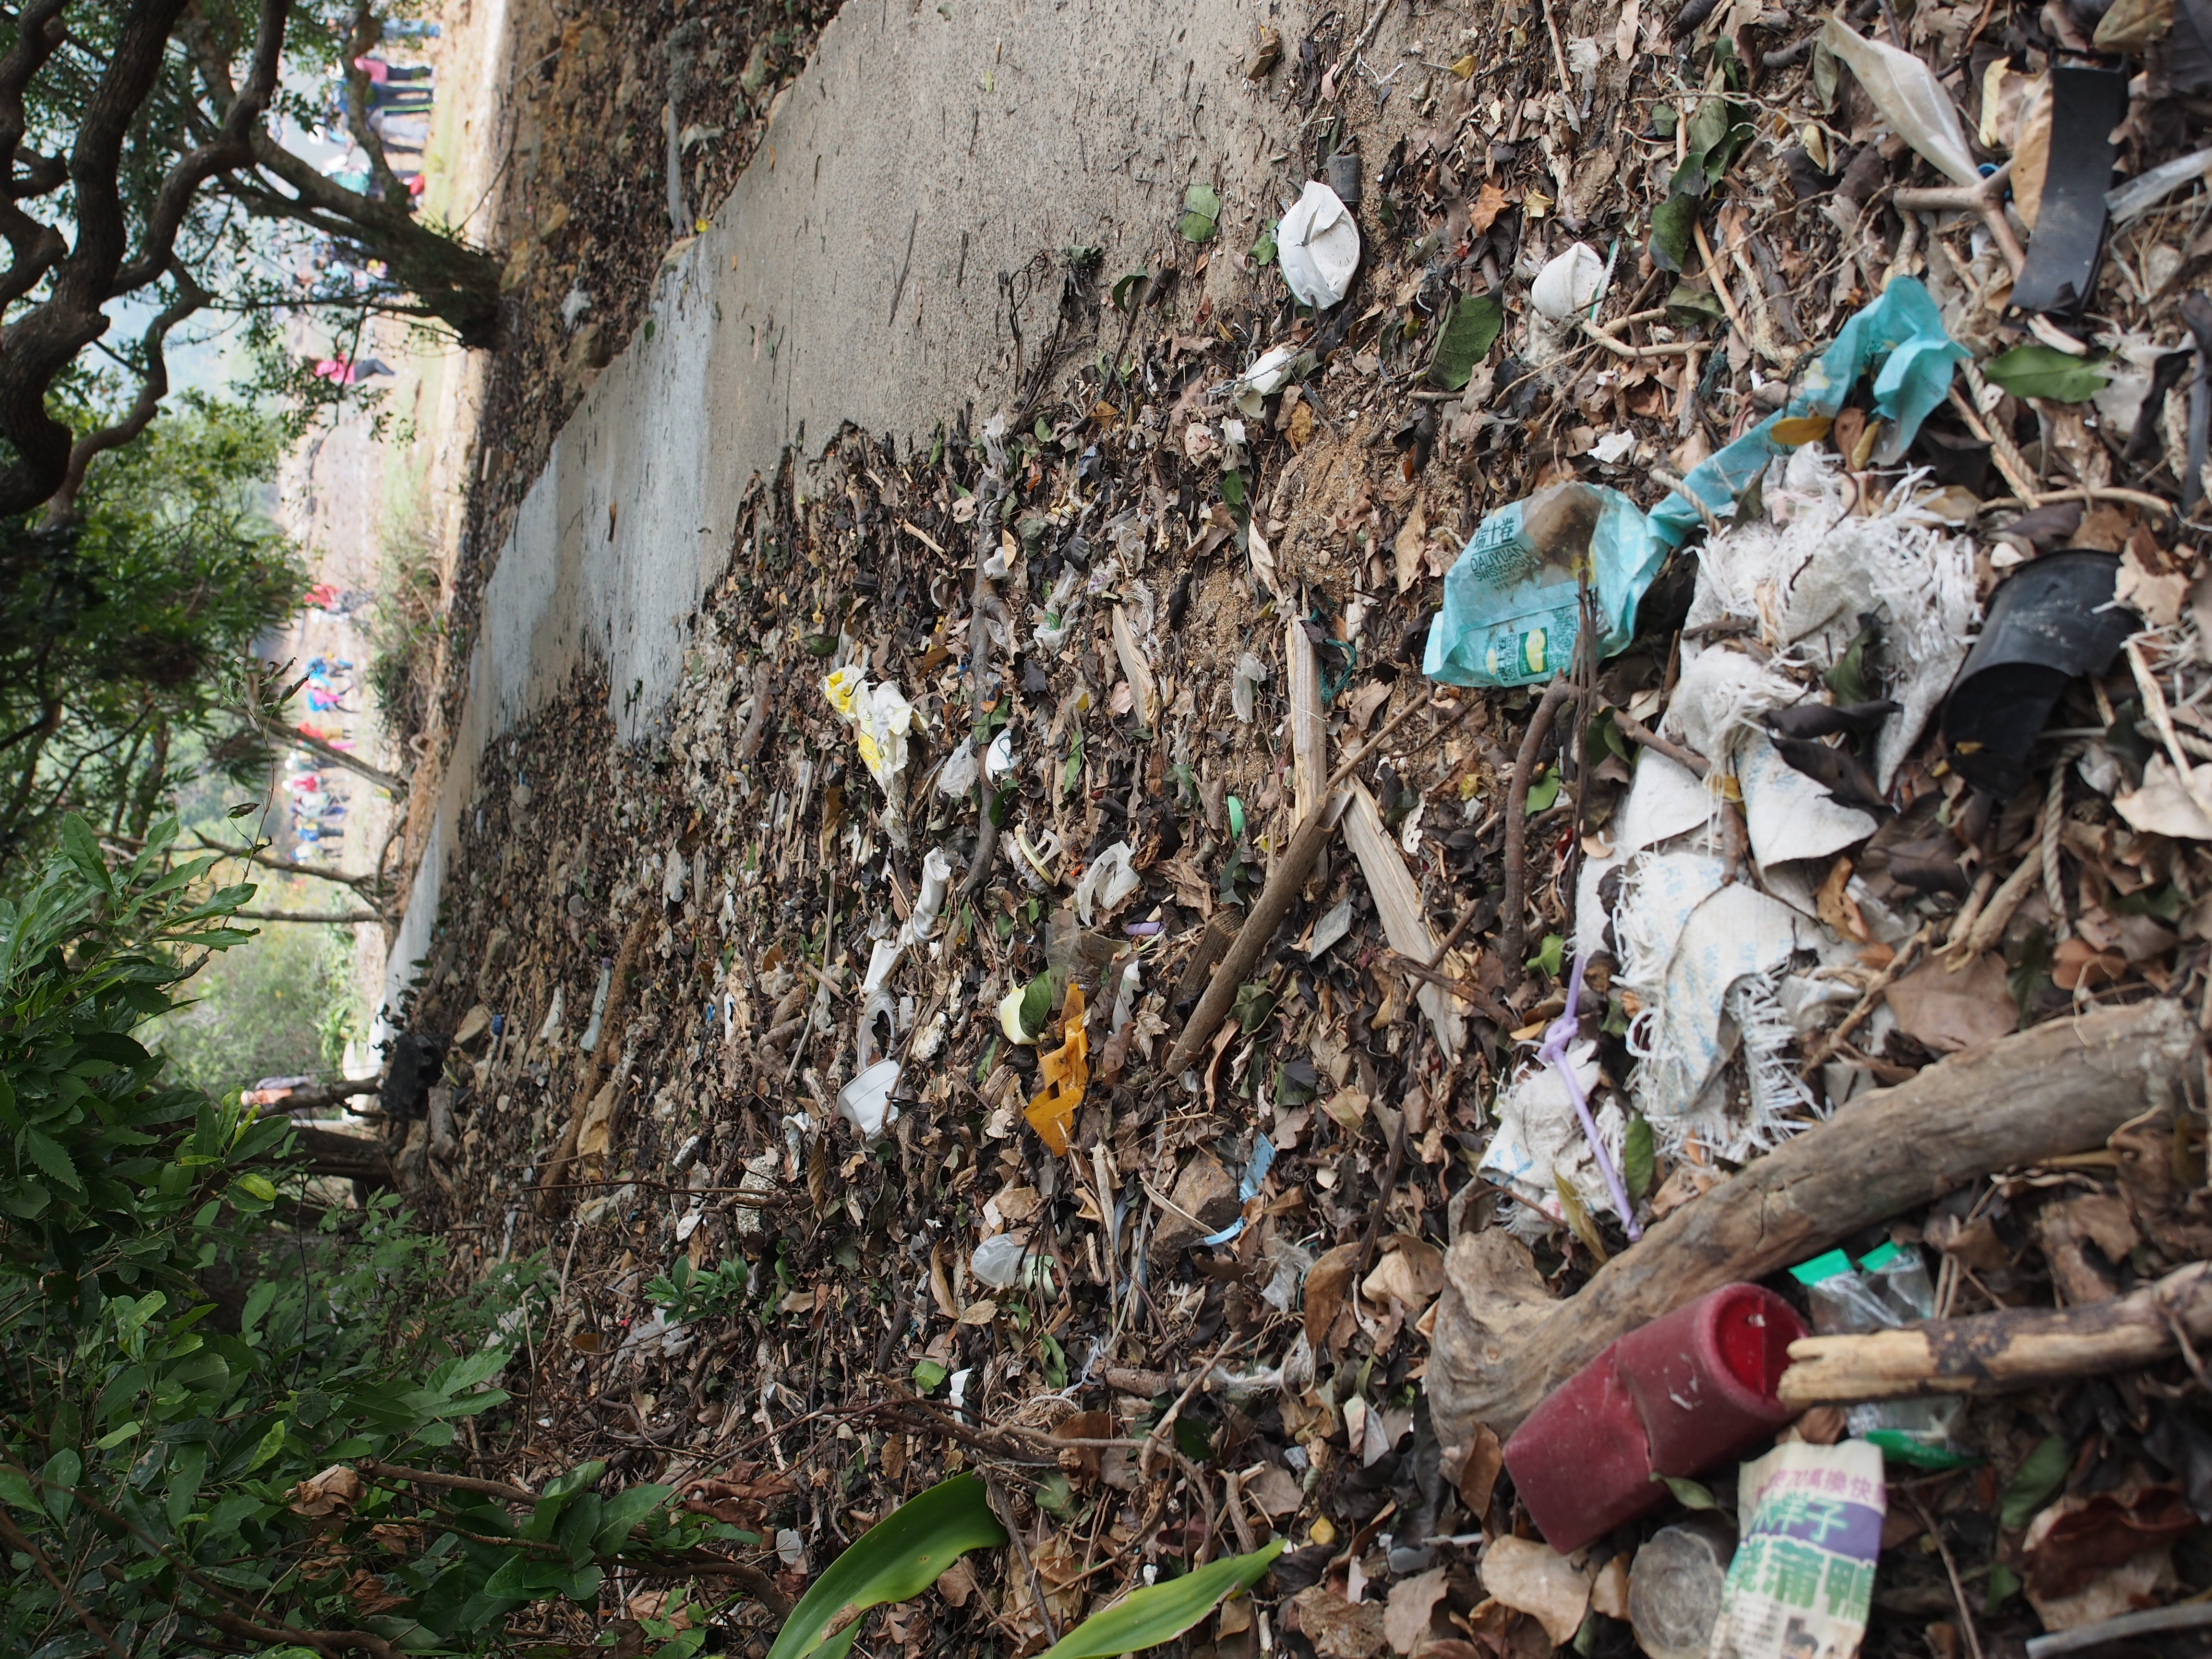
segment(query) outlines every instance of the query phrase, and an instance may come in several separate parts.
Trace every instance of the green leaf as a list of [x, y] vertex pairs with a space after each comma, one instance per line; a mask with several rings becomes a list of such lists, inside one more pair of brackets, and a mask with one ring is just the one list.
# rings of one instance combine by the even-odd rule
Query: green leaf
[[259, 1468], [275, 1457], [283, 1448], [288, 1431], [287, 1423], [281, 1418], [274, 1422], [258, 1446], [245, 1472], [250, 1473]]
[[74, 1188], [80, 1185], [76, 1169], [67, 1153], [59, 1144], [37, 1128], [27, 1127], [21, 1133], [19, 1139], [24, 1153], [45, 1172], [66, 1186]]
[[247, 1172], [239, 1176], [236, 1183], [239, 1188], [255, 1199], [266, 1202], [274, 1200], [277, 1195], [276, 1188], [265, 1176], [256, 1172]]
[[1640, 1203], [1650, 1191], [1655, 1176], [1653, 1128], [1647, 1119], [1638, 1115], [1630, 1121], [1624, 1139], [1622, 1176], [1632, 1203]]
[[2004, 353], [1984, 366], [1986, 378], [2015, 397], [2072, 403], [2087, 401], [2106, 387], [2110, 377], [2103, 370], [2104, 356], [2084, 360], [2039, 343], [2026, 343]]
[[1285, 1540], [1278, 1538], [1255, 1553], [1215, 1561], [1182, 1576], [1136, 1590], [1119, 1602], [1093, 1614], [1046, 1651], [1042, 1659], [1109, 1659], [1155, 1647], [1172, 1640], [1199, 1623], [1225, 1599], [1256, 1583], [1285, 1547]]
[[611, 1554], [620, 1549], [634, 1527], [672, 1498], [674, 1489], [667, 1486], [647, 1484], [625, 1489], [605, 1505], [593, 1549], [600, 1554]]
[[1990, 1614], [1996, 1614], [2011, 1597], [2018, 1593], [2021, 1587], [2021, 1581], [2014, 1570], [2001, 1562], [1993, 1564], [1989, 1571], [1984, 1611]]
[[1530, 785], [1525, 797], [1526, 815], [1532, 817], [1549, 809], [1556, 801], [1562, 787], [1563, 777], [1559, 767], [1551, 766]]
[[1455, 392], [1466, 387], [1474, 368], [1488, 353], [1502, 330], [1504, 313], [1495, 298], [1486, 295], [1460, 296], [1442, 330], [1428, 376], [1433, 386]]
[[916, 1363], [911, 1373], [913, 1382], [919, 1391], [925, 1395], [931, 1393], [944, 1383], [949, 1374], [947, 1368], [938, 1361], [925, 1358]]
[[82, 1473], [82, 1458], [73, 1448], [64, 1448], [47, 1461], [40, 1473], [46, 1510], [58, 1521], [67, 1521]]
[[84, 819], [74, 811], [65, 816], [61, 825], [64, 854], [88, 883], [110, 896], [115, 893], [114, 884], [99, 850], [98, 841]]
[[1024, 989], [1018, 1013], [1019, 1023], [1024, 1035], [1033, 1038], [1042, 1035], [1048, 1023], [1053, 1004], [1054, 989], [1051, 975], [1048, 972], [1033, 979]]
[[1708, 1488], [1694, 1480], [1680, 1477], [1662, 1475], [1655, 1473], [1650, 1478], [1656, 1481], [1663, 1481], [1677, 1502], [1692, 1510], [1712, 1510], [1717, 1508], [1717, 1499]]
[[1035, 1495], [1036, 1502], [1040, 1509], [1054, 1515], [1064, 1515], [1071, 1510], [1074, 1501], [1072, 1486], [1066, 1474], [1056, 1472], [1040, 1484]]
[[[1726, 320], [1725, 312], [1709, 283], [1701, 278], [1678, 282], [1663, 303], [1671, 320], [1684, 325], [1703, 322], [1719, 324]], [[1681, 257], [1687, 258], [1686, 239]]]
[[[836, 1654], [849, 1650], [861, 1614], [877, 1605], [908, 1599], [928, 1589], [959, 1556], [973, 1549], [1004, 1546], [1008, 1535], [992, 1512], [984, 1484], [974, 1474], [963, 1474], [929, 1488], [872, 1527], [825, 1569], [795, 1606], [771, 1649], [768, 1659], [797, 1659], [818, 1652]], [[1104, 1652], [1119, 1653], [1133, 1644], [1126, 1644]]]
[[1142, 298], [1142, 286], [1148, 281], [1148, 272], [1140, 270], [1125, 275], [1115, 283], [1111, 291], [1111, 301], [1115, 310], [1126, 314], [1133, 311]]
[[1279, 221], [1270, 220], [1265, 224], [1248, 255], [1255, 264], [1263, 267], [1274, 262], [1278, 254], [1278, 246], [1275, 236]]
[[1655, 265], [1671, 273], [1680, 273], [1689, 260], [1700, 203], [1697, 197], [1686, 191], [1676, 191], [1650, 214], [1650, 252]]
[[1178, 224], [1179, 234], [1192, 243], [1203, 243], [1215, 235], [1221, 210], [1218, 195], [1209, 185], [1194, 185], [1186, 189], [1185, 210]]
[[2003, 1495], [1999, 1511], [2000, 1526], [2006, 1530], [2021, 1529], [2063, 1485], [2073, 1461], [2065, 1441], [2055, 1434], [2041, 1441], [2022, 1462]]
[[1546, 936], [1536, 952], [1527, 960], [1526, 966], [1532, 969], [1537, 969], [1555, 979], [1560, 975], [1563, 965], [1564, 940], [1562, 935], [1553, 933]]

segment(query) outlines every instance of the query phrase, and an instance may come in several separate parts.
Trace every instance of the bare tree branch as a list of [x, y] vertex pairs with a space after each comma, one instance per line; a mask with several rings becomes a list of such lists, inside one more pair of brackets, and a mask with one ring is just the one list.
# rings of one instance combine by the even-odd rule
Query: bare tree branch
[[241, 910], [234, 913], [239, 920], [278, 922], [345, 925], [368, 923], [383, 924], [386, 919], [378, 912], [365, 910], [336, 913], [302, 911], [260, 911]]
[[[215, 174], [249, 164], [252, 157], [249, 134], [259, 131], [260, 119], [277, 84], [283, 34], [291, 0], [261, 0], [253, 59], [246, 83], [229, 100], [218, 137], [181, 157], [165, 178], [150, 215], [140, 258], [116, 272], [113, 292], [127, 294], [156, 279], [170, 264], [174, 240], [193, 196]], [[203, 30], [205, 27], [196, 21], [190, 27]]]
[[167, 335], [185, 319], [210, 302], [212, 297], [179, 264], [172, 269], [179, 295], [149, 323], [142, 341], [147, 363], [137, 398], [123, 420], [79, 437], [73, 445], [64, 481], [48, 504], [45, 520], [46, 528], [61, 528], [79, 520], [76, 504], [91, 462], [99, 454], [135, 441], [152, 421], [169, 388], [164, 345]]
[[[36, 0], [18, 16], [15, 45], [0, 64], [0, 155], [13, 156], [19, 150], [28, 124], [23, 97], [29, 82], [64, 39], [59, 15], [66, 0]], [[0, 234], [7, 237], [14, 255], [8, 270], [0, 276], [0, 311], [29, 292], [67, 252], [67, 244], [57, 229], [40, 222], [15, 204], [26, 191], [17, 189], [10, 165], [7, 198], [0, 203]], [[66, 165], [55, 159], [61, 180], [66, 179]]]
[[406, 201], [408, 193], [390, 167], [381, 141], [370, 125], [366, 105], [370, 77], [357, 64], [380, 38], [381, 24], [368, 0], [358, 0], [353, 24], [343, 49], [345, 94], [344, 100], [349, 130], [368, 159], [371, 173], [379, 194], [386, 201]]
[[354, 875], [300, 863], [264, 850], [229, 848], [201, 835], [197, 837], [201, 848], [229, 858], [240, 859], [287, 873], [337, 884], [351, 888], [374, 906], [377, 902], [382, 884], [374, 875]]
[[295, 743], [325, 758], [329, 763], [351, 771], [392, 793], [396, 797], [404, 797], [410, 786], [407, 778], [382, 769], [328, 743], [295, 728], [270, 725], [264, 727], [272, 738], [289, 743]]

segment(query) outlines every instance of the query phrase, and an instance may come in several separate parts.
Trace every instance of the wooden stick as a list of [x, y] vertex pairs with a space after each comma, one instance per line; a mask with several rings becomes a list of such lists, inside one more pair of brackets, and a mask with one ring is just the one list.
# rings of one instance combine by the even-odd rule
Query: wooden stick
[[750, 703], [734, 757], [735, 763], [741, 767], [750, 763], [758, 754], [765, 735], [771, 702], [770, 684], [774, 670], [764, 661], [759, 670], [760, 678]]
[[1296, 819], [1302, 821], [1319, 808], [1322, 797], [1322, 786], [1327, 772], [1327, 728], [1321, 697], [1316, 654], [1299, 617], [1293, 616], [1285, 623], [1286, 687], [1292, 757]]
[[1522, 952], [1525, 946], [1527, 877], [1525, 854], [1528, 793], [1534, 778], [1536, 759], [1559, 708], [1576, 689], [1563, 673], [1551, 683], [1534, 709], [1519, 749], [1504, 806], [1506, 818], [1504, 857], [1504, 891], [1500, 916], [1503, 930], [1499, 949], [1508, 991], [1518, 987], [1525, 975]]
[[2079, 1307], [2003, 1309], [1969, 1317], [1926, 1322], [1910, 1328], [1806, 1338], [1790, 1345], [1791, 1365], [1780, 1380], [1779, 1397], [1789, 1405], [1838, 1404], [1925, 1395], [1998, 1392], [2137, 1367], [2168, 1358], [2178, 1349], [2177, 1328], [2192, 1339], [2212, 1339], [2212, 1263], [2195, 1262], [2127, 1297]]
[[[1168, 1060], [1164, 1074], [1179, 1078], [1216, 1030], [1233, 1001], [1237, 988], [1249, 973], [1313, 868], [1340, 808], [1331, 799], [1359, 763], [1379, 749], [1382, 741], [1416, 712], [1431, 705], [1425, 697], [1416, 697], [1391, 716], [1331, 773], [1322, 790], [1322, 811], [1300, 825], [1235, 938], [1214, 969], [1205, 992]], [[1466, 696], [1434, 735], [1439, 737], [1480, 702]]]
[[1298, 828], [1235, 938], [1214, 969], [1205, 991], [1166, 1063], [1165, 1076], [1174, 1079], [1188, 1068], [1228, 1012], [1239, 985], [1249, 975], [1295, 900], [1334, 827], [1334, 817], [1326, 805], [1311, 817]]
[[1601, 705], [1612, 714], [1616, 729], [1632, 741], [1675, 763], [1701, 780], [1710, 772], [1710, 763], [1705, 757], [1686, 747], [1663, 738], [1608, 700], [1601, 699]]
[[2056, 1020], [1937, 1062], [1902, 1085], [1864, 1096], [1653, 1226], [1641, 1242], [1613, 1258], [1572, 1298], [1553, 1300], [1523, 1246], [1497, 1230], [1463, 1236], [1449, 1252], [1426, 1380], [1442, 1441], [1464, 1444], [1476, 1422], [1507, 1435], [1553, 1389], [1618, 1338], [1722, 1284], [1759, 1278], [1825, 1249], [1856, 1231], [1922, 1205], [1990, 1171], [2100, 1146], [2127, 1121], [2176, 1097], [2197, 1048], [2193, 1021], [2176, 1000], [2156, 1000]]
[[617, 1052], [627, 1018], [628, 985], [650, 926], [659, 918], [658, 909], [650, 908], [634, 921], [617, 954], [611, 975], [607, 1004], [602, 1014], [600, 1035], [590, 1065], [574, 1097], [569, 1123], [556, 1152], [540, 1174], [537, 1187], [538, 1212], [543, 1216], [552, 1216], [562, 1206], [563, 1179], [576, 1154], [580, 1132], [591, 1104], [610, 1068], [611, 1057]]
[[2094, 1650], [2129, 1638], [2212, 1626], [2212, 1604], [2198, 1601], [2183, 1601], [2163, 1607], [2123, 1614], [2091, 1624], [2030, 1638], [2027, 1645], [2027, 1659], [2058, 1659], [2058, 1656]]

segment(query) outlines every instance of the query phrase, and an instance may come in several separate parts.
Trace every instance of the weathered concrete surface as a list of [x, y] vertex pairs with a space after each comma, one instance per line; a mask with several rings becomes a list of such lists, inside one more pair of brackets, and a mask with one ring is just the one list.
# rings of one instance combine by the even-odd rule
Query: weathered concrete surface
[[787, 443], [814, 455], [845, 422], [914, 444], [968, 403], [980, 422], [1012, 388], [1017, 354], [1000, 277], [1044, 255], [1018, 316], [1030, 349], [1051, 326], [1064, 248], [1099, 246], [1109, 283], [1171, 237], [1187, 184], [1215, 184], [1224, 210], [1207, 286], [1226, 294], [1241, 280], [1231, 257], [1293, 198], [1304, 169], [1270, 159], [1298, 140], [1281, 106], [1282, 69], [1266, 87], [1246, 82], [1243, 64], [1264, 22], [1294, 48], [1305, 26], [1302, 3], [1226, 0], [1193, 9], [1155, 0], [1065, 0], [938, 7], [856, 0], [824, 30], [812, 64], [779, 99], [762, 152], [704, 232], [672, 259], [655, 294], [651, 319], [586, 396], [520, 507], [486, 590], [465, 713], [387, 979], [388, 1000], [426, 951], [457, 814], [471, 807], [483, 745], [544, 702], [594, 652], [609, 664], [611, 712], [626, 737], [643, 733], [676, 686], [694, 606], [729, 561], [739, 506], [754, 476], [771, 476]]

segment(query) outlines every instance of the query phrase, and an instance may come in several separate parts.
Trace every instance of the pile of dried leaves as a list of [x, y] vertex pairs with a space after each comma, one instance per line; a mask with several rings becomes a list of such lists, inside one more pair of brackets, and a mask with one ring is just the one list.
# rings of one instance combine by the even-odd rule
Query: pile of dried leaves
[[[1030, 1652], [1128, 1583], [1283, 1534], [1295, 1547], [1203, 1638], [1217, 1652], [1627, 1652], [1635, 1553], [1677, 1506], [1561, 1559], [1536, 1543], [1498, 1451], [1532, 1403], [1620, 1330], [1717, 1282], [1753, 1278], [1808, 1309], [1787, 1267], [1832, 1248], [1923, 1251], [1937, 1319], [2126, 1306], [2211, 1244], [2198, 1024], [2212, 921], [2212, 600], [2201, 555], [2206, 169], [2112, 226], [2087, 305], [2013, 309], [2014, 254], [2105, 203], [2027, 188], [2071, 166], [2072, 69], [2115, 71], [2124, 179], [2199, 151], [2211, 109], [2192, 4], [1850, 5], [1839, 23], [1753, 4], [1485, 6], [1412, 21], [1376, 17], [1254, 57], [1301, 136], [1285, 194], [1361, 143], [1363, 264], [1348, 300], [1318, 315], [1291, 302], [1267, 258], [1223, 249], [1211, 191], [1164, 205], [1159, 258], [1139, 274], [1066, 266], [1058, 347], [1000, 415], [906, 454], [853, 433], [758, 485], [659, 741], [617, 746], [595, 682], [492, 745], [411, 1024], [445, 1036], [454, 1130], [402, 1158], [480, 1259], [543, 1249], [562, 1273], [558, 1345], [536, 1351], [527, 1419], [484, 1458], [524, 1477], [604, 1455], [774, 1539], [790, 1588], [921, 1485], [974, 1465], [1001, 1484], [1025, 1534], [1003, 1569], [976, 1561], [871, 1629], [872, 1650]], [[1920, 1468], [1893, 1463], [1866, 1650], [1981, 1656], [2212, 1586], [2212, 1445], [2193, 1301], [2167, 1301], [2148, 1353], [1966, 1399]], [[1699, 507], [1611, 656], [1550, 663], [1516, 690], [1442, 687], [1422, 672], [1447, 572], [1486, 514], [1560, 485], [1681, 502], [1681, 477], [1779, 410], [1775, 467]], [[2007, 590], [2065, 549], [2100, 550], [2106, 604], [2051, 613], [2114, 635], [2100, 659], [1982, 687], [1968, 738], [1966, 647]], [[1873, 374], [1820, 415], [1795, 402], [1844, 325], [1905, 278], [1925, 289], [1938, 391], [1905, 420]], [[1937, 173], [1942, 122], [1834, 47], [1842, 26], [1927, 65], [1981, 186]], [[1836, 1190], [1734, 1231], [1732, 1197], [1795, 1155]], [[1569, 1054], [1607, 1150], [1593, 1154], [1534, 1050], [1570, 1011]], [[2125, 1097], [2035, 1091], [2093, 1049]], [[1187, 277], [1229, 258], [1251, 265], [1247, 301], [1219, 307]], [[1501, 1324], [1502, 1287], [1559, 1303], [1546, 1329]], [[1726, 1468], [1674, 1498], [1733, 1510]], [[1832, 1443], [1848, 1425], [1824, 1405], [1786, 1433]], [[1212, 982], [1220, 1024], [1169, 1055]], [[1444, 1350], [1488, 1318], [1491, 1351]]]

